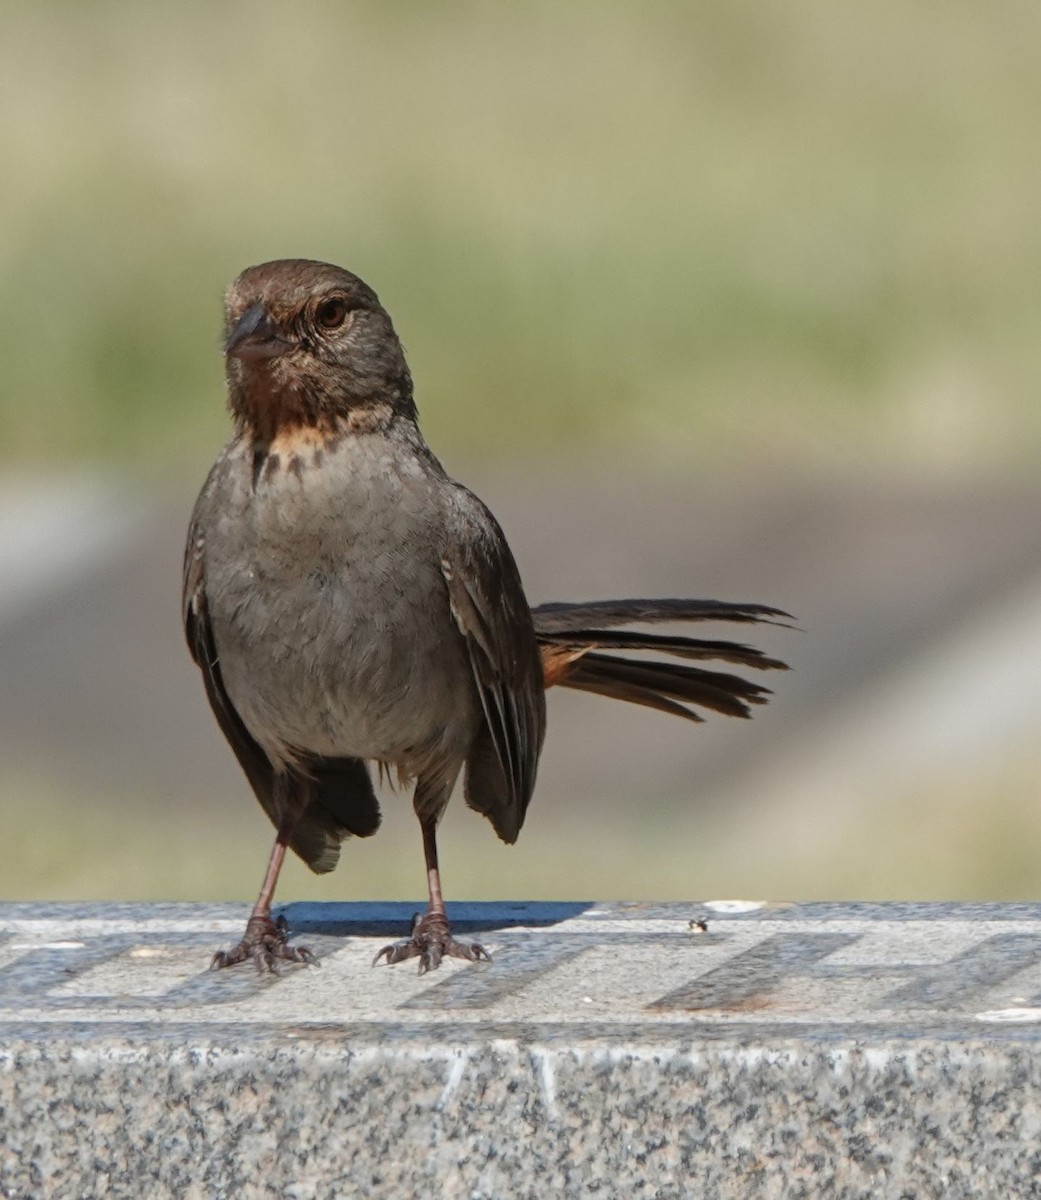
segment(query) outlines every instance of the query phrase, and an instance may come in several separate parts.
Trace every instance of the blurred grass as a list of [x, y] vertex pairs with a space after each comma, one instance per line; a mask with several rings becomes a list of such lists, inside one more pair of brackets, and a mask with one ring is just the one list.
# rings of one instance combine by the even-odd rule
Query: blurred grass
[[[539, 814], [539, 796], [518, 845], [506, 846], [457, 798], [446, 814], [439, 843], [448, 899], [771, 899], [1036, 900], [1041, 888], [1041, 806], [1037, 798], [1041, 767], [1035, 747], [1024, 747], [1000, 768], [986, 762], [975, 772], [937, 777], [930, 788], [871, 795], [870, 802], [850, 808], [847, 818], [823, 817], [816, 835], [787, 838], [782, 815], [768, 811], [705, 814], [689, 796], [655, 794], [653, 805], [638, 805], [628, 823], [615, 812], [601, 830], [595, 806], [576, 804], [569, 816]], [[148, 803], [148, 799], [78, 794], [73, 798], [41, 777], [1, 777], [6, 835], [0, 843], [0, 873], [4, 897], [22, 900], [253, 900], [272, 840], [272, 830], [246, 789], [202, 812]], [[281, 898], [336, 900], [416, 898], [425, 895], [419, 830], [406, 795], [383, 798], [384, 823], [375, 840], [348, 840], [335, 874], [315, 877], [292, 855], [286, 861], [278, 891]], [[147, 810], [148, 822], [127, 816]]]
[[1041, 263], [1041, 77], [1036, 66], [1041, 10], [1024, 0], [839, 6], [818, 0], [619, 4], [360, 3], [135, 5], [129, 2], [7, 4], [0, 53], [0, 224], [0, 453], [7, 462], [101, 458], [141, 472], [195, 470], [225, 433], [217, 342], [221, 290], [245, 264], [286, 254], [325, 257], [353, 267], [381, 291], [409, 348], [427, 434], [446, 455], [617, 451], [692, 466], [947, 469], [1035, 465], [1041, 452], [1041, 408], [1036, 401]]

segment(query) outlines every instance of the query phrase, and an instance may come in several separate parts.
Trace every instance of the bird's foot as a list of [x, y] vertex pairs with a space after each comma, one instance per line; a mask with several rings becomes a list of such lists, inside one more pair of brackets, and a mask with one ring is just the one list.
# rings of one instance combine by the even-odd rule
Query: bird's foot
[[491, 961], [491, 955], [478, 943], [457, 942], [451, 935], [450, 926], [444, 913], [429, 911], [414, 918], [411, 937], [383, 947], [376, 955], [373, 961], [373, 966], [385, 959], [387, 964], [394, 964], [413, 957], [419, 957], [418, 971], [422, 974], [438, 968], [444, 956], [474, 961]]
[[281, 960], [319, 966], [319, 961], [308, 948], [300, 946], [290, 946], [287, 941], [289, 930], [284, 917], [273, 920], [268, 916], [250, 916], [244, 935], [240, 942], [229, 951], [218, 951], [212, 959], [211, 970], [230, 966], [252, 959], [257, 970], [278, 973]]

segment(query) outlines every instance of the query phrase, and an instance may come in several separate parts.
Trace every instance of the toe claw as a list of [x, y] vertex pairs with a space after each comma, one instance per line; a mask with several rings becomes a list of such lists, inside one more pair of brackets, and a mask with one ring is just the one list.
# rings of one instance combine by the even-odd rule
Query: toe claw
[[438, 969], [445, 956], [472, 961], [491, 961], [491, 955], [478, 943], [461, 943], [452, 938], [446, 917], [440, 913], [428, 913], [413, 920], [412, 937], [384, 946], [378, 951], [373, 960], [374, 966], [384, 961], [390, 966], [416, 956], [419, 960], [417, 967], [420, 975]]
[[442, 947], [435, 943], [427, 945], [419, 955], [418, 974], [422, 975], [430, 971], [438, 969], [442, 960]]
[[387, 965], [392, 965], [406, 959], [419, 952], [411, 940], [403, 940], [383, 946], [373, 958], [373, 966], [378, 965], [384, 957]]
[[256, 971], [261, 974], [267, 973], [280, 974], [280, 970], [274, 955], [268, 948], [262, 945], [254, 947], [251, 955]]
[[318, 966], [318, 959], [307, 947], [291, 946], [287, 943], [288, 925], [282, 915], [275, 921], [265, 917], [250, 917], [243, 939], [229, 951], [218, 951], [211, 960], [210, 969], [219, 969], [237, 964], [251, 959], [258, 973], [281, 974], [281, 962], [286, 961]]

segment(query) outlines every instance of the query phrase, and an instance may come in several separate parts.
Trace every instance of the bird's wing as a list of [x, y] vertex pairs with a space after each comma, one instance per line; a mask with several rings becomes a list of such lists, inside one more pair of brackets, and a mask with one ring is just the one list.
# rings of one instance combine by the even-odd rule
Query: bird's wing
[[545, 730], [545, 703], [541, 663], [531, 618], [518, 571], [501, 529], [479, 499], [457, 484], [448, 513], [448, 543], [441, 565], [454, 621], [464, 638], [486, 725], [471, 751], [466, 770], [466, 801], [471, 807], [487, 816], [504, 842], [516, 840], [534, 788], [537, 765]]
[[270, 760], [246, 728], [226, 691], [222, 676], [207, 604], [204, 569], [205, 536], [199, 520], [194, 515], [189, 529], [184, 561], [182, 595], [182, 617], [190, 653], [202, 672], [207, 696], [222, 732], [232, 748], [254, 791], [268, 815], [277, 825], [281, 814], [277, 812], [274, 791], [274, 773]]

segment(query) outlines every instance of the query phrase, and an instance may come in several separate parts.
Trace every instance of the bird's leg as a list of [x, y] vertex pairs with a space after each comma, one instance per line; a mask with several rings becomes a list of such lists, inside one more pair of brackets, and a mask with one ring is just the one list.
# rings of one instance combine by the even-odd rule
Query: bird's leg
[[384, 959], [389, 965], [418, 956], [420, 974], [438, 968], [443, 957], [447, 956], [474, 961], [490, 961], [490, 954], [478, 943], [457, 942], [452, 936], [442, 895], [436, 841], [436, 829], [438, 814], [420, 814], [420, 820], [422, 829], [428, 888], [428, 905], [426, 911], [415, 916], [410, 938], [383, 947], [375, 956], [374, 965]]
[[288, 945], [288, 927], [283, 916], [273, 921], [271, 914], [271, 906], [287, 846], [295, 821], [295, 816], [282, 818], [260, 891], [249, 917], [243, 937], [230, 951], [218, 951], [213, 958], [210, 969], [226, 967], [251, 959], [259, 971], [277, 971], [280, 960], [318, 965], [318, 960], [308, 948]]

